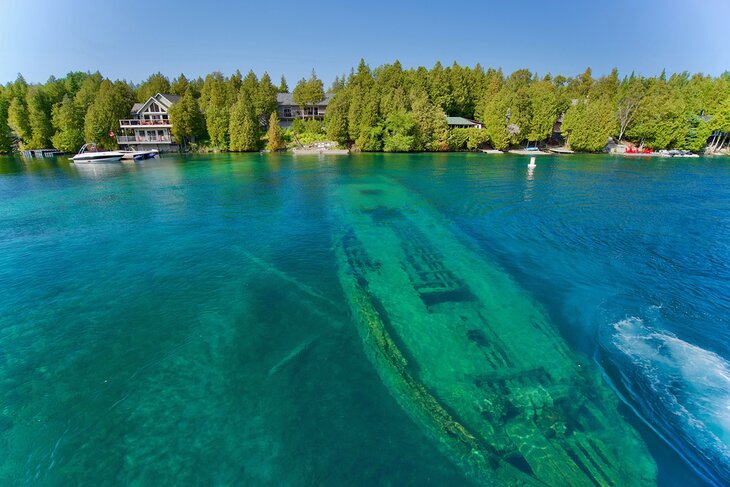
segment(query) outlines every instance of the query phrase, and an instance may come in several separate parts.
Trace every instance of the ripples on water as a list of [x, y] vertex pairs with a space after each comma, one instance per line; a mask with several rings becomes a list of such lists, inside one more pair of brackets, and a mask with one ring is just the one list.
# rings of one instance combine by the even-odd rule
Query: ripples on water
[[461, 485], [468, 481], [436, 450], [387, 393], [363, 353], [338, 284], [327, 204], [336, 180], [380, 173], [397, 180], [456, 224], [486, 258], [498, 263], [542, 304], [575, 351], [596, 358], [619, 393], [653, 429], [641, 429], [658, 465], [660, 483], [668, 485], [730, 484], [728, 450], [730, 326], [730, 165], [723, 159], [637, 161], [598, 156], [539, 159], [535, 172], [528, 174], [526, 157], [466, 155], [361, 155], [335, 161], [313, 157], [233, 155], [76, 167], [63, 160], [0, 160], [0, 436], [0, 479], [3, 484], [152, 483], [290, 485]]

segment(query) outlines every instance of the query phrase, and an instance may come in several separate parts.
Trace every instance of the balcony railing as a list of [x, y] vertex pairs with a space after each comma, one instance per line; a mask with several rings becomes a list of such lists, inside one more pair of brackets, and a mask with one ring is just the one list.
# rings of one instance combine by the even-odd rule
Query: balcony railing
[[117, 142], [121, 143], [131, 144], [138, 143], [169, 144], [173, 142], [171, 137], [165, 136], [117, 136]]
[[126, 127], [149, 126], [171, 126], [171, 121], [168, 119], [151, 119], [147, 120], [143, 119], [124, 119], [119, 121], [121, 127]]

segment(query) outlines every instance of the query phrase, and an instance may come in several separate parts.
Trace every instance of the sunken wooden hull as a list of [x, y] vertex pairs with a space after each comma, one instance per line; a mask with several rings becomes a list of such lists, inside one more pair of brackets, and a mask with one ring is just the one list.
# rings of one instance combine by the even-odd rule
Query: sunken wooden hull
[[447, 455], [464, 468], [469, 478], [483, 485], [524, 485], [619, 486], [656, 484], [656, 467], [640, 437], [618, 412], [615, 394], [603, 384], [594, 367], [579, 362], [536, 304], [502, 271], [485, 261], [421, 199], [390, 180], [376, 179], [339, 186], [334, 203], [338, 233], [336, 244], [340, 280], [356, 320], [367, 353], [383, 381], [404, 410], [425, 429]]

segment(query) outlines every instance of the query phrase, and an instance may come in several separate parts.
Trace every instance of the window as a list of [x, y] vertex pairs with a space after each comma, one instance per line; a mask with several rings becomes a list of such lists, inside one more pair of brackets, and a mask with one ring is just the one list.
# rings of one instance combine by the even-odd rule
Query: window
[[283, 110], [283, 117], [290, 118], [292, 117], [292, 114], [291, 107], [284, 107]]

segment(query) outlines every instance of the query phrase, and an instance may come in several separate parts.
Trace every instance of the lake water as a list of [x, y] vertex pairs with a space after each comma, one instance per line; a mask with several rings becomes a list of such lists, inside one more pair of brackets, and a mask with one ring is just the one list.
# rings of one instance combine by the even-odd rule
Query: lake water
[[[463, 278], [474, 288], [486, 282], [494, 302], [521, 302], [501, 316], [519, 323], [523, 313], [535, 313], [570, 351], [570, 358], [600, 379], [581, 390], [615, 414], [614, 398], [622, 398], [617, 418], [655, 465], [659, 485], [727, 485], [730, 480], [730, 167], [728, 159], [629, 159], [606, 156], [539, 157], [534, 171], [527, 171], [527, 157], [473, 154], [361, 155], [342, 157], [243, 154], [179, 157], [133, 163], [75, 166], [64, 159], [31, 160], [0, 158], [0, 485], [481, 485], [489, 482], [457, 459], [447, 441], [379, 366], [359, 325], [341, 249], [347, 224], [366, 236], [366, 230], [342, 216], [360, 204], [346, 190], [361, 187], [358, 198], [381, 198], [383, 192], [397, 195], [396, 210], [375, 203], [368, 214], [378, 225], [367, 230], [376, 248], [380, 230], [386, 258], [389, 235], [399, 232], [424, 240], [457, 269], [475, 262], [472, 275]], [[470, 366], [468, 351], [444, 345], [441, 361], [424, 362], [434, 369], [412, 371], [455, 418], [470, 426], [462, 411], [474, 392], [449, 398], [451, 382], [440, 379]], [[394, 342], [418, 364], [418, 345], [443, 332], [425, 326], [437, 298], [430, 297], [428, 310], [401, 320], [417, 332]], [[391, 223], [395, 211], [413, 220], [408, 225]], [[521, 460], [513, 464], [528, 473], [540, 466]], [[479, 345], [481, 332], [468, 336]], [[480, 302], [476, 292], [464, 302]]]

